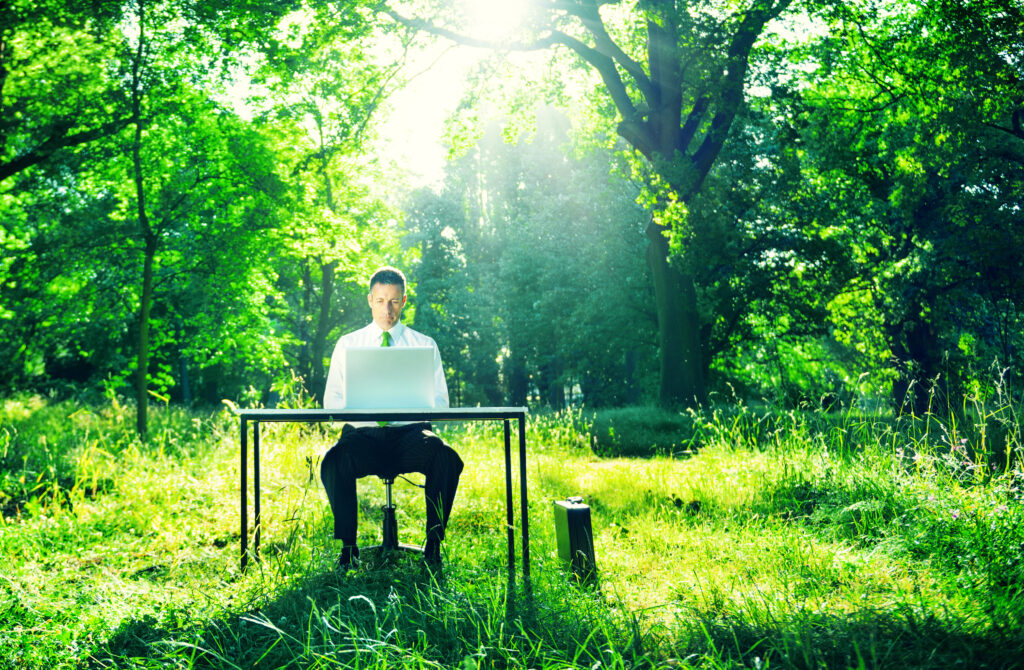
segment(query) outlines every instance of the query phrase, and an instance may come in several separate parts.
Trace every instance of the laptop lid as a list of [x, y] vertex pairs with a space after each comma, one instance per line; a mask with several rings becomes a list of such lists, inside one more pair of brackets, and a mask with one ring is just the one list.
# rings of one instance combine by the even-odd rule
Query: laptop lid
[[346, 409], [425, 409], [434, 407], [434, 353], [432, 347], [353, 347], [344, 350], [344, 393]]

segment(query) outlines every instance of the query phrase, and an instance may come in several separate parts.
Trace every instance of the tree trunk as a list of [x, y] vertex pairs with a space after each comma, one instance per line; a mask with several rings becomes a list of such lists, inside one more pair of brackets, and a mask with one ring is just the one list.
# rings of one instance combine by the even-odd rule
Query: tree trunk
[[153, 290], [153, 269], [156, 245], [147, 240], [144, 262], [142, 294], [141, 298], [137, 347], [136, 393], [137, 409], [137, 431], [141, 437], [147, 433], [148, 395], [149, 321]]
[[189, 374], [188, 367], [188, 359], [185, 353], [185, 348], [183, 342], [184, 332], [182, 319], [179, 317], [176, 321], [176, 341], [178, 348], [179, 380], [182, 392], [182, 402], [186, 407], [191, 405], [192, 400]]
[[302, 285], [303, 289], [301, 303], [297, 320], [300, 342], [298, 361], [298, 367], [301, 375], [310, 385], [313, 376], [312, 369], [311, 338], [307, 316], [313, 314], [314, 290], [310, 266], [312, 258], [306, 257], [303, 261]]
[[698, 313], [694, 278], [682, 273], [670, 263], [668, 241], [664, 234], [664, 228], [651, 220], [646, 231], [649, 241], [647, 260], [652, 272], [659, 326], [660, 362], [660, 379], [659, 402], [666, 407], [692, 407], [704, 402], [707, 395], [703, 371], [700, 330], [701, 325]]
[[141, 85], [141, 73], [145, 48], [145, 35], [144, 31], [145, 13], [144, 3], [140, 0], [138, 7], [139, 34], [135, 58], [132, 64], [132, 123], [135, 129], [132, 156], [137, 203], [137, 213], [139, 228], [144, 244], [143, 282], [139, 313], [139, 326], [137, 346], [136, 376], [137, 432], [142, 438], [147, 434], [148, 394], [149, 321], [153, 290], [153, 268], [158, 240], [152, 229], [146, 212], [145, 191], [141, 153], [143, 126], [141, 107], [142, 90]]
[[560, 358], [554, 355], [545, 363], [540, 366], [539, 375], [541, 391], [543, 395], [543, 400], [551, 409], [560, 410], [565, 407], [565, 389], [562, 377], [562, 366]]
[[526, 368], [525, 363], [521, 357], [514, 355], [506, 361], [506, 366], [507, 381], [510, 403], [513, 406], [527, 406], [529, 387], [529, 380]]
[[[546, 48], [557, 43], [572, 50], [597, 73], [621, 119], [616, 129], [621, 138], [651, 161], [659, 177], [673, 189], [684, 204], [692, 202], [718, 158], [744, 100], [744, 84], [752, 48], [768, 23], [792, 5], [793, 0], [751, 0], [733, 8], [734, 14], [705, 36], [692, 34], [693, 21], [678, 21], [673, 3], [641, 3], [638, 10], [647, 14], [646, 64], [633, 59], [612, 37], [602, 20], [600, 0], [577, 0], [564, 3], [548, 3], [558, 18], [550, 33], [521, 49]], [[706, 400], [704, 360], [694, 277], [685, 275], [670, 265], [668, 245], [660, 227], [653, 223], [646, 230], [651, 243], [647, 253], [654, 280], [661, 350], [661, 373], [660, 402], [667, 406], [691, 406]], [[488, 46], [487, 42], [465, 37], [437, 27], [427, 21], [407, 19], [384, 5], [384, 11], [403, 24], [475, 46]], [[705, 41], [709, 50], [724, 49], [724, 58], [708, 61], [713, 67], [702, 75], [691, 47]], [[561, 29], [566, 18], [579, 21], [579, 27], [590, 34], [590, 42]]]
[[890, 329], [890, 340], [897, 366], [897, 378], [892, 385], [892, 401], [898, 412], [921, 416], [929, 412], [944, 413], [951, 409], [948, 403], [948, 391], [949, 381], [942, 373], [942, 357], [938, 349], [938, 339], [932, 326], [922, 318], [913, 318]]
[[339, 261], [333, 261], [326, 264], [321, 265], [321, 288], [319, 302], [319, 314], [316, 331], [311, 344], [311, 376], [310, 383], [313, 387], [312, 392], [315, 398], [322, 404], [326, 381], [326, 372], [324, 362], [327, 337], [331, 328], [333, 299], [334, 275]]

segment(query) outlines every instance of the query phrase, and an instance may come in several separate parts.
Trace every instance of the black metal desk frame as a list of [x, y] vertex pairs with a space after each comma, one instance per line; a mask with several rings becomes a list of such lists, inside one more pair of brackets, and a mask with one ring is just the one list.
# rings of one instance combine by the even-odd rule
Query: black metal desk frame
[[476, 408], [451, 408], [432, 410], [357, 410], [301, 409], [249, 409], [235, 410], [241, 422], [240, 477], [241, 544], [240, 550], [241, 570], [245, 571], [249, 560], [248, 495], [248, 423], [253, 423], [253, 473], [254, 517], [253, 556], [258, 562], [261, 532], [260, 481], [260, 423], [279, 422], [419, 421], [453, 421], [502, 420], [504, 424], [504, 447], [509, 580], [513, 582], [515, 573], [515, 539], [511, 452], [511, 420], [518, 421], [520, 498], [523, 575], [524, 581], [529, 582], [529, 542], [527, 498], [525, 421], [527, 411], [524, 407]]

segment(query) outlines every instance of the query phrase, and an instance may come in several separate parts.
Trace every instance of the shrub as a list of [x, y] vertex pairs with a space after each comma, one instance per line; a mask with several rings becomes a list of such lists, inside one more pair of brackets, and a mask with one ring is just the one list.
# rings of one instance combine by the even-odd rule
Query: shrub
[[700, 435], [699, 418], [696, 414], [683, 414], [651, 406], [640, 406], [597, 411], [594, 415], [592, 427], [592, 448], [596, 454], [607, 457], [620, 456], [635, 457], [680, 454], [695, 447], [695, 440]]

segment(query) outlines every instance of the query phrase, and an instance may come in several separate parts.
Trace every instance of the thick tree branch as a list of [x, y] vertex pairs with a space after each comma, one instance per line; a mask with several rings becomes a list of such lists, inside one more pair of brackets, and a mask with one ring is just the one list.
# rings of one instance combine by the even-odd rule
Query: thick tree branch
[[456, 32], [424, 19], [406, 17], [384, 4], [377, 10], [387, 15], [394, 21], [412, 29], [448, 39], [462, 45], [498, 51], [536, 51], [548, 48], [554, 44], [549, 35], [530, 42], [517, 41], [506, 43], [493, 41], [476, 38]]
[[57, 134], [30, 151], [0, 166], [0, 181], [12, 176], [17, 173], [44, 161], [60, 150], [87, 143], [112, 135], [122, 129], [132, 120], [128, 117], [109, 122], [97, 128], [72, 134], [65, 134], [66, 128], [61, 128], [61, 134]]
[[1011, 126], [1007, 127], [999, 124], [983, 121], [982, 125], [1007, 133], [1024, 141], [1024, 109], [1019, 109], [1014, 111], [1011, 117]]
[[616, 67], [613, 59], [588, 46], [581, 41], [558, 31], [551, 31], [552, 44], [560, 44], [569, 48], [597, 70], [605, 85], [612, 100], [624, 121], [628, 123], [636, 123], [640, 121], [640, 114], [629, 95]]
[[678, 27], [666, 17], [664, 26], [653, 20], [647, 22], [647, 38], [648, 60], [654, 89], [653, 96], [649, 101], [652, 109], [652, 118], [661, 117], [655, 122], [657, 129], [659, 146], [670, 153], [680, 145], [680, 121], [683, 103], [681, 64]]
[[655, 96], [655, 90], [650, 79], [644, 71], [642, 66], [627, 55], [612, 39], [608, 33], [599, 12], [599, 3], [595, 0], [590, 1], [573, 6], [573, 10], [567, 10], [569, 14], [576, 16], [587, 30], [594, 38], [596, 50], [618, 63], [633, 79], [644, 98], [651, 102]]
[[778, 16], [791, 4], [792, 0], [780, 0], [776, 3], [768, 2], [758, 3], [744, 14], [729, 46], [718, 102], [710, 129], [700, 147], [694, 154], [693, 161], [698, 177], [695, 183], [687, 185], [689, 192], [682, 195], [685, 200], [693, 196], [698, 190], [725, 143], [733, 121], [744, 99], [743, 90], [751, 49], [767, 23]]
[[677, 149], [685, 154], [708, 109], [711, 100], [706, 96], [702, 96], [695, 101], [687, 118], [681, 129]]
[[453, 41], [462, 45], [489, 49], [499, 51], [536, 51], [559, 45], [567, 47], [596, 69], [602, 78], [614, 103], [622, 118], [628, 122], [638, 121], [639, 114], [615, 66], [615, 60], [610, 56], [574, 37], [555, 29], [531, 42], [521, 42], [501, 43], [478, 39], [464, 35], [422, 19], [405, 17], [385, 5], [380, 10], [402, 25]]
[[177, 197], [168, 203], [161, 207], [159, 221], [154, 228], [157, 237], [162, 238], [166, 232], [178, 219], [177, 213], [187, 200], [195, 194], [195, 190], [203, 183], [211, 182], [223, 176], [223, 171], [216, 171], [205, 174], [197, 174], [191, 184], [181, 190]]

